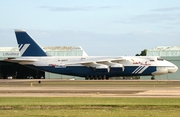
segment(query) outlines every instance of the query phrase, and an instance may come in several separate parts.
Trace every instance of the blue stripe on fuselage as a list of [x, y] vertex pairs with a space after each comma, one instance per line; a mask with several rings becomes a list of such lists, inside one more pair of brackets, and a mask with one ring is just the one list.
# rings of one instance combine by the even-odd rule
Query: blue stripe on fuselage
[[89, 67], [83, 66], [68, 66], [64, 68], [56, 68], [53, 66], [28, 66], [35, 69], [43, 70], [41, 71], [46, 71], [59, 74], [69, 75], [85, 77], [86, 76], [103, 76], [105, 75], [109, 77], [120, 76], [140, 76], [151, 75], [152, 72], [156, 71], [156, 66], [150, 66], [146, 69], [140, 74], [139, 73], [139, 72], [133, 74], [132, 72], [138, 68], [140, 66], [124, 66], [124, 71], [118, 72], [116, 71], [118, 70], [110, 70], [110, 72], [107, 72], [106, 68], [103, 72], [103, 70], [99, 72], [98, 72], [94, 69]]

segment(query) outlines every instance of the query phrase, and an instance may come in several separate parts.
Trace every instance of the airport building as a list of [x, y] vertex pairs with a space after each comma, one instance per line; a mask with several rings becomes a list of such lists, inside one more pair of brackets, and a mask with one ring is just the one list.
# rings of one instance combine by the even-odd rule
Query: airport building
[[[158, 46], [155, 48], [147, 50], [147, 56], [159, 56], [168, 61], [169, 61], [173, 63], [180, 69], [180, 46]], [[163, 80], [180, 80], [180, 71], [179, 69], [176, 73], [164, 75], [159, 76], [155, 76], [156, 79]], [[141, 79], [151, 79], [151, 77], [149, 76], [143, 77], [145, 76], [141, 77]]]
[[[81, 77], [78, 77], [70, 76], [55, 74], [51, 73], [37, 70], [32, 69], [19, 64], [15, 63], [6, 62], [5, 59], [10, 58], [16, 57], [20, 57], [20, 55], [19, 51], [17, 47], [0, 47], [0, 77], [1, 79], [14, 78], [24, 79], [25, 78], [47, 78], [45, 79], [52, 78], [76, 78], [76, 79]], [[51, 47], [45, 47], [43, 48], [46, 52], [48, 55], [53, 56], [87, 56], [87, 55], [83, 49], [79, 46], [55, 46]]]

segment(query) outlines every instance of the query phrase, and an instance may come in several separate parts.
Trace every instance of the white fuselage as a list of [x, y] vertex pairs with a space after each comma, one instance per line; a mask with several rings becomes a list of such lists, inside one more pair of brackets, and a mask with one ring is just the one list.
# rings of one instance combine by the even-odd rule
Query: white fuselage
[[[48, 56], [46, 57], [24, 57], [13, 59], [15, 60], [22, 59], [18, 63], [23, 65], [27, 65], [34, 68], [46, 71], [63, 74], [81, 76], [89, 76], [94, 75], [92, 76], [99, 75], [97, 76], [106, 75], [111, 77], [114, 76], [135, 76], [150, 75], [154, 76], [157, 75], [161, 75], [169, 73], [173, 73], [177, 71], [178, 67], [172, 63], [168, 61], [162, 59], [162, 58], [154, 56], [129, 56], [111, 57], [93, 56], [81, 57], [77, 56], [69, 57], [54, 57]], [[114, 71], [113, 68], [121, 68], [119, 67], [123, 68], [118, 72], [119, 71]], [[100, 72], [97, 70], [103, 70], [106, 69], [105, 71], [100, 71]]]

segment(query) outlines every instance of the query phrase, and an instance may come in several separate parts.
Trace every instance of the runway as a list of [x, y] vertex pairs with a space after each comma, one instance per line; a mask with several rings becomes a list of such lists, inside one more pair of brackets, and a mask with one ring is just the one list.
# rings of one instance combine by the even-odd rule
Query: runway
[[25, 79], [23, 80], [0, 80], [0, 97], [164, 97], [179, 98], [180, 96], [180, 81], [169, 81], [171, 80], [166, 81], [166, 80], [160, 81], [154, 80], [156, 81], [127, 80], [113, 80], [97, 81], [99, 80], [93, 81], [83, 81], [85, 80], [79, 81], [62, 80], [54, 79], [37, 79], [28, 80], [30, 79]]

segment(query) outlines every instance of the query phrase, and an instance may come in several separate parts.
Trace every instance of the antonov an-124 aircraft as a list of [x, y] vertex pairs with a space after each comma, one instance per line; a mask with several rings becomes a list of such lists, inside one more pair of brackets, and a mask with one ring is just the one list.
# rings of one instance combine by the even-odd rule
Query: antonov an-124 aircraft
[[109, 79], [110, 77], [123, 76], [152, 76], [151, 79], [154, 79], [156, 75], [160, 75], [177, 72], [178, 68], [178, 67], [172, 63], [165, 60], [157, 56], [118, 56], [116, 57], [98, 56], [51, 56], [47, 55], [45, 51], [36, 42], [29, 36], [25, 30], [15, 30], [15, 33], [21, 57], [7, 59], [7, 61], [11, 62], [15, 62], [32, 68], [35, 69], [49, 72], [54, 73], [68, 75], [76, 76], [85, 77], [86, 80], [91, 79]]

